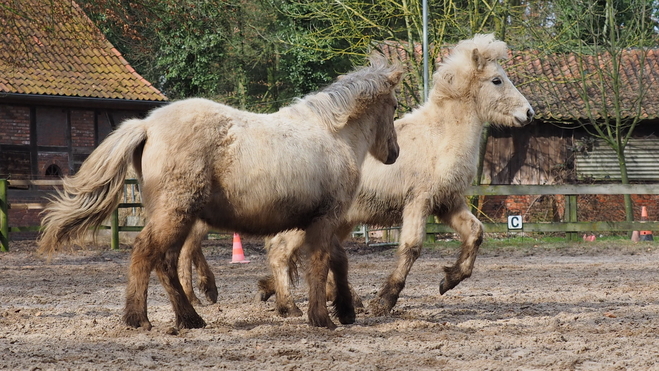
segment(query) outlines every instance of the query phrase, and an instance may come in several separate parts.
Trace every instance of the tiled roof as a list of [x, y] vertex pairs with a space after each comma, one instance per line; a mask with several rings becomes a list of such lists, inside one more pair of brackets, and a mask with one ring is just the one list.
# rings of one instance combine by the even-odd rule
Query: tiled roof
[[[537, 113], [537, 119], [565, 121], [588, 119], [587, 103], [597, 119], [607, 115], [612, 118], [614, 85], [611, 65], [612, 61], [609, 54], [578, 57], [574, 54], [554, 54], [542, 56], [532, 52], [515, 51], [504, 66], [509, 76], [533, 106]], [[620, 61], [619, 86], [622, 117], [636, 117], [636, 103], [640, 98], [639, 90], [645, 90], [639, 116], [643, 119], [659, 119], [659, 91], [656, 87], [659, 80], [659, 50], [651, 49], [646, 52], [638, 49], [622, 50]], [[641, 66], [643, 66], [643, 78], [639, 79]], [[587, 92], [583, 86], [588, 86]]]
[[134, 70], [115, 48], [108, 42], [77, 4], [69, 0], [22, 0], [18, 2], [9, 0], [0, 0], [0, 96], [4, 93], [48, 95], [76, 97], [157, 101], [164, 101], [168, 99]]

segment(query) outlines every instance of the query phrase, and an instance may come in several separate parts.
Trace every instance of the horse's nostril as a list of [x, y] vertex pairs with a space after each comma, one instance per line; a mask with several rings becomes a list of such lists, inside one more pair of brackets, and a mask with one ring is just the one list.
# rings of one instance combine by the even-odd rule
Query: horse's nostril
[[535, 113], [533, 109], [532, 110], [531, 108], [527, 110], [527, 118], [530, 120], [534, 117]]

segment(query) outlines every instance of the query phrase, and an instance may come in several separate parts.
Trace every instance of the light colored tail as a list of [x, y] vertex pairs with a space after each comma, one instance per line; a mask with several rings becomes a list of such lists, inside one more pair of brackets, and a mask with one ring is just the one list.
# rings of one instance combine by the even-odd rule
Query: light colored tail
[[111, 214], [118, 204], [122, 193], [126, 174], [136, 151], [145, 141], [147, 137], [145, 121], [137, 119], [133, 119], [125, 122], [99, 145], [84, 162], [76, 175], [63, 178], [63, 191], [58, 190], [58, 195], [54, 197], [44, 211], [45, 215], [42, 220], [43, 232], [39, 241], [39, 252], [50, 254], [62, 245], [74, 243], [84, 237], [90, 229], [94, 232]]

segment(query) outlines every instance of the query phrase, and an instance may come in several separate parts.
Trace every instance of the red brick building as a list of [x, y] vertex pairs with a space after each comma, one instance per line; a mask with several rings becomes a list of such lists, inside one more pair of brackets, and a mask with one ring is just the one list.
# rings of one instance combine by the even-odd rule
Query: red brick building
[[[142, 117], [150, 110], [165, 103], [167, 98], [134, 70], [74, 2], [62, 0], [48, 1], [24, 0], [11, 5], [20, 9], [10, 10], [0, 6], [0, 120], [0, 178], [19, 179], [41, 179], [72, 174], [100, 142], [126, 118]], [[33, 190], [10, 190], [10, 202], [35, 202], [41, 195]], [[17, 211], [10, 211], [10, 223], [17, 226], [25, 225], [32, 216], [19, 215]]]

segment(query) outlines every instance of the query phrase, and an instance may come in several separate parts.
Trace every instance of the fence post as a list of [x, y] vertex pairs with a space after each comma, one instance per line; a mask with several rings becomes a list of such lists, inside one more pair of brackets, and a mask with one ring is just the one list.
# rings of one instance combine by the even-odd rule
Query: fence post
[[[426, 237], [425, 242], [428, 243], [435, 243], [436, 241], [436, 237], [434, 233], [426, 233]], [[426, 221], [426, 230], [428, 230], [428, 226], [435, 224], [435, 219], [434, 215], [429, 215]]]
[[0, 179], [0, 251], [5, 252], [9, 250], [8, 242], [9, 238], [8, 211], [8, 183], [7, 179]]
[[[565, 195], [566, 208], [565, 209], [566, 220], [569, 222], [578, 222], [577, 211], [577, 195]], [[566, 232], [566, 242], [573, 242], [577, 241], [578, 237], [577, 232]]]
[[119, 249], [119, 221], [118, 223], [119, 217], [118, 208], [116, 208], [113, 212], [111, 218], [111, 248], [115, 250]]

